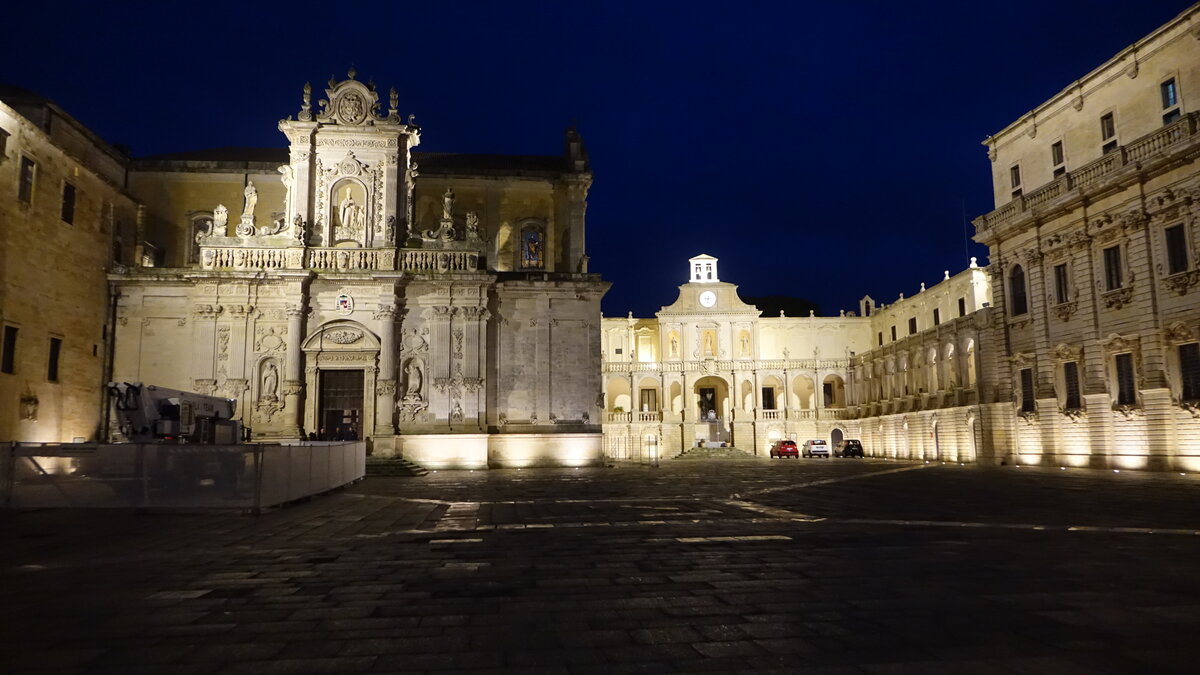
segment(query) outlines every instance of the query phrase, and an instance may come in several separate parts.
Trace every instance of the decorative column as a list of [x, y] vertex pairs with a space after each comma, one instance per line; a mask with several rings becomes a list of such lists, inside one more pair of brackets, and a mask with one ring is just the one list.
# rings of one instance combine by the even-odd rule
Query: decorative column
[[[304, 383], [301, 379], [301, 361], [302, 357], [301, 346], [304, 328], [303, 322], [306, 311], [304, 304], [295, 304], [287, 307], [286, 312], [288, 320], [287, 343], [284, 370], [284, 381], [281, 389], [284, 399], [284, 409], [290, 411], [286, 417], [287, 421], [283, 433], [289, 436], [300, 436], [305, 432], [303, 412], [299, 402]], [[316, 428], [309, 428], [308, 431], [316, 431]]]
[[394, 419], [396, 383], [395, 338], [395, 306], [382, 303], [372, 317], [379, 322], [380, 347], [378, 380], [376, 388], [376, 402], [374, 436], [391, 436], [395, 434]]

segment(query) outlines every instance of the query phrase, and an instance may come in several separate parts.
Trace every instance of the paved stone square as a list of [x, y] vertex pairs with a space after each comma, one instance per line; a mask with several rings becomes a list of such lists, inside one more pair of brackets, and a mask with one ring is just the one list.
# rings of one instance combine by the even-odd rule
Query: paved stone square
[[46, 511], [0, 514], [1, 670], [7, 672], [176, 673], [410, 672], [439, 671], [562, 673], [679, 672], [981, 673], [1194, 672], [1194, 642], [1200, 628], [1200, 476], [832, 459], [828, 460], [671, 461], [652, 467], [440, 472], [417, 478], [370, 478], [354, 487], [262, 515]]

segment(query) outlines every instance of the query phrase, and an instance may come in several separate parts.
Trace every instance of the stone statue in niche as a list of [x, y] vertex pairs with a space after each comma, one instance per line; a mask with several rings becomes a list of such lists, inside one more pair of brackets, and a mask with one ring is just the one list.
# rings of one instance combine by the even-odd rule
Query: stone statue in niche
[[300, 242], [302, 244], [306, 243], [306, 238], [305, 233], [306, 227], [303, 219], [298, 213], [293, 220], [293, 230], [292, 234], [296, 241]]
[[268, 363], [263, 375], [261, 394], [260, 398], [266, 400], [272, 400], [277, 399], [279, 378], [277, 369], [274, 363]]
[[353, 185], [346, 185], [342, 192], [341, 200], [337, 208], [337, 226], [335, 232], [335, 240], [350, 240], [361, 241], [366, 229], [366, 216], [364, 204], [355, 198], [355, 190]]
[[678, 347], [679, 347], [677, 334], [676, 336], [673, 332], [670, 337], [670, 342], [669, 353], [671, 357], [678, 357]]
[[404, 402], [414, 402], [423, 400], [421, 392], [423, 378], [420, 365], [415, 359], [410, 359], [405, 368], [405, 393], [403, 399]]

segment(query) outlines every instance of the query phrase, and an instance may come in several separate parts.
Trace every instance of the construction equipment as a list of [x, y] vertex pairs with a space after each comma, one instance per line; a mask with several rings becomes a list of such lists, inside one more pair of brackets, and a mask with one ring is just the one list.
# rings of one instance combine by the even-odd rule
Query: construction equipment
[[169, 443], [236, 444], [242, 442], [242, 426], [240, 421], [233, 419], [236, 409], [236, 400], [137, 383], [109, 382], [108, 387], [118, 420], [118, 427], [125, 441], [136, 443]]

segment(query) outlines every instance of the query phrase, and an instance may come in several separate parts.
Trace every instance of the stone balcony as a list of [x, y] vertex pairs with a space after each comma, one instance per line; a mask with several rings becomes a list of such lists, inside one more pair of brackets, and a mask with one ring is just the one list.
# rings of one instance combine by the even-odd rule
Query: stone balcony
[[228, 270], [241, 271], [309, 269], [335, 271], [404, 271], [424, 273], [435, 272], [473, 272], [479, 269], [481, 254], [471, 250], [305, 247], [297, 246], [281, 247], [202, 245], [200, 251], [200, 268], [206, 270]]
[[1114, 150], [1079, 168], [1064, 174], [1053, 181], [1015, 198], [992, 211], [973, 220], [979, 240], [984, 243], [995, 239], [1011, 227], [1017, 226], [1032, 217], [1041, 217], [1086, 196], [1104, 192], [1125, 179], [1146, 172], [1160, 164], [1169, 165], [1179, 153], [1200, 149], [1200, 113], [1192, 112], [1174, 122]]

